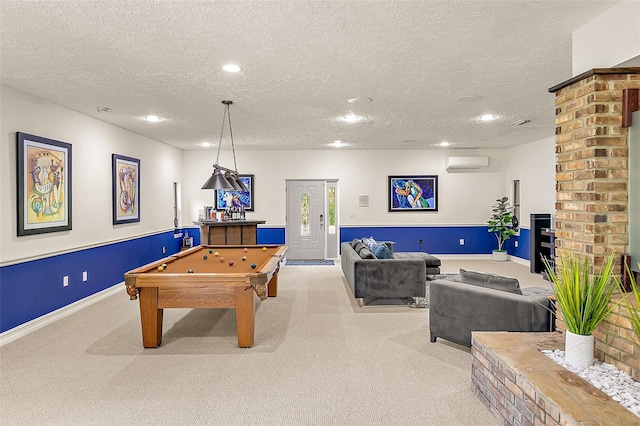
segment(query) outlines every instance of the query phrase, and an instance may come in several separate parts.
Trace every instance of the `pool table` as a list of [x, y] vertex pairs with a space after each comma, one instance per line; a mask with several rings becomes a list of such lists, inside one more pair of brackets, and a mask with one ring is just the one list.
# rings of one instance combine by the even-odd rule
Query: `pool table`
[[143, 346], [148, 349], [161, 345], [162, 336], [163, 308], [236, 308], [236, 315], [238, 347], [252, 347], [254, 342], [255, 314], [255, 296], [263, 300], [277, 296], [277, 276], [280, 265], [286, 255], [287, 247], [278, 245], [263, 245], [240, 246], [233, 245], [217, 246], [201, 245], [140, 267], [125, 273], [125, 285], [131, 300], [139, 298]]

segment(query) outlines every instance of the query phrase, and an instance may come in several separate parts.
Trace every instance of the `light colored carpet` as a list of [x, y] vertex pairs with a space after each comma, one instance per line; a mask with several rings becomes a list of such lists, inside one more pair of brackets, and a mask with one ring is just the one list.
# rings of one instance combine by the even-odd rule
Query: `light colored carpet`
[[412, 425], [495, 425], [499, 423], [471, 391], [469, 350], [446, 342], [429, 343], [428, 310], [386, 306], [361, 308], [349, 294], [338, 263], [334, 266], [281, 267], [278, 297], [258, 303], [255, 347], [243, 350], [236, 346], [234, 309], [166, 309], [163, 345], [156, 349], [142, 349], [138, 303], [129, 300], [123, 285], [122, 292], [0, 348], [0, 424], [5, 425]]

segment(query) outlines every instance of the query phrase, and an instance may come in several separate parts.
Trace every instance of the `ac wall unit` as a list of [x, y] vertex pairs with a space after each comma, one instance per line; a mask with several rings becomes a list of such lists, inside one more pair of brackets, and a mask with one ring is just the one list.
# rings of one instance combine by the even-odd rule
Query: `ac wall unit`
[[447, 157], [446, 170], [457, 169], [476, 169], [481, 168], [488, 167], [489, 161], [489, 157], [485, 156], [469, 156], [465, 157]]

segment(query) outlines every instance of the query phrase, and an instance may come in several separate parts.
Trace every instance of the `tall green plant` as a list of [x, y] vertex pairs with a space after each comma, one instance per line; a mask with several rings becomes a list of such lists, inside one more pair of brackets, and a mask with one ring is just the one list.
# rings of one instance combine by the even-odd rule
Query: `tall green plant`
[[517, 232], [512, 228], [513, 212], [513, 208], [509, 206], [508, 197], [503, 197], [496, 200], [496, 203], [492, 207], [492, 215], [488, 222], [488, 231], [493, 232], [496, 237], [498, 245], [497, 251], [504, 251], [502, 247], [505, 241], [512, 237]]
[[[634, 297], [635, 301], [635, 307], [628, 301], [626, 296], [624, 302], [625, 307], [629, 313], [632, 325], [635, 332], [639, 340], [640, 338], [640, 286], [637, 282], [634, 275], [627, 265], [625, 265], [628, 273], [630, 277], [631, 287], [631, 293]], [[621, 283], [620, 284], [621, 293], [625, 291], [624, 290]], [[640, 263], [638, 263], [638, 267], [640, 270]]]
[[560, 270], [558, 274], [545, 257], [543, 259], [549, 278], [553, 285], [556, 298], [557, 305], [561, 310], [568, 329], [572, 333], [580, 335], [591, 335], [598, 325], [611, 313], [616, 305], [609, 305], [613, 294], [619, 285], [619, 279], [614, 274], [614, 254], [611, 254], [604, 265], [591, 273], [590, 263], [587, 256], [583, 261], [573, 256], [560, 258]]

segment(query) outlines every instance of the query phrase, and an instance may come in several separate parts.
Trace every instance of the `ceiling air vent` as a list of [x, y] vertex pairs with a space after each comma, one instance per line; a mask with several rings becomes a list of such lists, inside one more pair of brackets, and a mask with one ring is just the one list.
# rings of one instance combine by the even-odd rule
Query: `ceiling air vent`
[[483, 156], [475, 156], [471, 157], [470, 156], [466, 157], [447, 157], [446, 170], [465, 169], [475, 169], [488, 167], [489, 161], [489, 157]]

